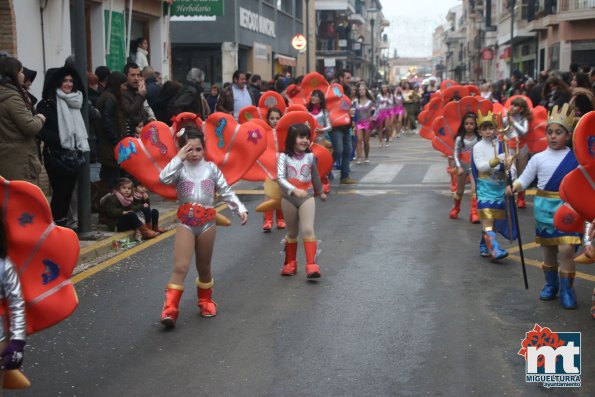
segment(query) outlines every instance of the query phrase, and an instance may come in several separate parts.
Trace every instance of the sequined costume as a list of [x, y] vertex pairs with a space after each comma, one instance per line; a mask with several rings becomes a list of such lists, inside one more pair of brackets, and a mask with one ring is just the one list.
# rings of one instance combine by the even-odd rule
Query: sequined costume
[[[26, 337], [25, 302], [22, 295], [19, 277], [11, 261], [8, 257], [4, 259], [0, 259], [0, 299], [5, 299], [7, 302], [8, 312], [10, 317], [8, 322], [10, 325], [8, 335], [4, 327], [0, 327], [0, 342], [8, 338], [25, 341]], [[3, 323], [6, 324], [6, 320], [2, 318]]]
[[197, 236], [215, 225], [215, 215], [214, 211], [215, 193], [219, 192], [232, 211], [237, 212], [247, 212], [245, 207], [231, 189], [219, 168], [213, 163], [203, 159], [197, 164], [191, 164], [175, 156], [160, 173], [160, 181], [165, 184], [177, 184], [178, 199], [179, 203], [178, 218], [181, 224]]
[[329, 113], [327, 110], [314, 109], [308, 113], [310, 113], [313, 116], [321, 130], [317, 135], [316, 139], [316, 143], [323, 143], [326, 138], [326, 134], [329, 133], [332, 129]]
[[569, 147], [561, 150], [554, 150], [548, 147], [545, 151], [536, 154], [532, 157], [523, 173], [514, 183], [524, 191], [537, 176], [538, 181], [537, 185], [538, 189], [534, 201], [534, 213], [536, 224], [536, 243], [542, 245], [581, 244], [580, 234], [562, 232], [554, 226], [554, 215], [556, 211], [563, 203], [559, 194], [560, 184], [565, 175], [576, 168], [578, 164], [573, 152]]
[[376, 108], [374, 103], [372, 100], [368, 100], [364, 103], [360, 103], [359, 98], [358, 98], [353, 101], [352, 107], [355, 109], [355, 117], [357, 121], [357, 130], [365, 130], [369, 131], [371, 128], [371, 124], [374, 113], [375, 115]]
[[377, 122], [379, 126], [384, 120], [391, 117], [392, 115], [393, 103], [393, 99], [392, 95], [386, 96], [378, 94], [377, 99], [378, 109], [378, 113]]
[[404, 107], [403, 105], [404, 99], [402, 95], [400, 94], [395, 94], [394, 98], [393, 105], [391, 112], [391, 115], [394, 116], [403, 115], [404, 111]]
[[[316, 159], [313, 153], [306, 153], [290, 156], [285, 153], [281, 153], [278, 160], [277, 167], [277, 171], [278, 183], [281, 188], [282, 193], [282, 197], [289, 201], [296, 207], [300, 207], [307, 199], [312, 197], [316, 194], [322, 192], [322, 187], [316, 163]], [[291, 193], [298, 188], [308, 191], [308, 196], [305, 198], [299, 198]]]
[[464, 169], [465, 173], [469, 173], [470, 169], [471, 155], [473, 150], [473, 146], [478, 142], [478, 138], [474, 135], [471, 140], [464, 137], [458, 136], [456, 137], [454, 147], [454, 161], [456, 166]]
[[529, 124], [527, 119], [519, 114], [520, 115], [503, 116], [503, 122], [504, 126], [508, 126], [510, 123], [510, 129], [506, 132], [506, 136], [509, 141], [508, 142], [509, 147], [511, 148], [510, 155], [514, 155], [519, 149], [517, 148], [516, 139], [518, 139], [521, 150], [526, 154], [528, 153], [528, 149], [526, 144], [523, 138], [526, 136], [529, 130]]

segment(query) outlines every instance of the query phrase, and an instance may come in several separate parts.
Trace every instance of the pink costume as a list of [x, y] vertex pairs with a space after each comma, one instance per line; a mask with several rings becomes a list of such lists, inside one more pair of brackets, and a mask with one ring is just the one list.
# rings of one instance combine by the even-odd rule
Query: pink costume
[[404, 110], [403, 104], [404, 100], [403, 96], [399, 93], [400, 94], [395, 94], [394, 99], [394, 105], [392, 108], [392, 114], [393, 116], [402, 115]]
[[361, 130], [365, 130], [369, 131], [371, 128], [372, 119], [375, 112], [376, 108], [372, 100], [367, 100], [364, 104], [360, 103], [359, 98], [358, 98], [353, 101], [352, 107], [355, 109], [355, 117], [357, 121], [356, 129]]
[[393, 96], [390, 94], [388, 94], [388, 97], [380, 94], [377, 97], [378, 108], [379, 110], [377, 120], [378, 125], [381, 125], [385, 119], [389, 118], [393, 115], [391, 113], [393, 106]]

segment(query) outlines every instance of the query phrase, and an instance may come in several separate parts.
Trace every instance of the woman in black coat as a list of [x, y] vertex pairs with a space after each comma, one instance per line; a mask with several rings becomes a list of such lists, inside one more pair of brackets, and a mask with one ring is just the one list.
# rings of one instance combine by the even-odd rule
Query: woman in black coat
[[[52, 190], [52, 195], [50, 205], [55, 223], [60, 226], [67, 226], [67, 216], [77, 179], [78, 172], [84, 163], [82, 152], [89, 151], [88, 136], [81, 112], [84, 100], [83, 89], [79, 85], [80, 79], [76, 71], [68, 66], [56, 69], [51, 69], [47, 71], [41, 101], [37, 107], [37, 111], [46, 117], [46, 121], [40, 133], [40, 137], [44, 143], [43, 155], [44, 163]], [[76, 155], [76, 160], [67, 165], [59, 159], [66, 151]]]

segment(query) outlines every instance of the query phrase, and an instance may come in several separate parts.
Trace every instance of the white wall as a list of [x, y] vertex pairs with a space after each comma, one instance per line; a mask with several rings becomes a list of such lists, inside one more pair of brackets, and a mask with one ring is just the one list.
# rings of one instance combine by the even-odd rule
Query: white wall
[[[40, 0], [20, 0], [13, 2], [16, 20], [16, 32], [18, 57], [25, 67], [38, 71], [38, 75], [33, 84], [32, 89], [33, 94], [40, 98], [44, 79], [44, 67], [40, 5]], [[70, 21], [69, 0], [49, 0], [43, 14], [44, 25], [43, 29], [45, 41], [45, 59], [46, 69], [63, 65], [67, 57], [71, 54]]]

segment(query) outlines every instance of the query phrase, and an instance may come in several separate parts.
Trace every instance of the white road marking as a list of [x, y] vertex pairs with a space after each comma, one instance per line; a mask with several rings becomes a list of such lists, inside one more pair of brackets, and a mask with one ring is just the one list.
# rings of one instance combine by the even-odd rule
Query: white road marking
[[379, 164], [371, 171], [362, 178], [359, 182], [362, 183], [389, 183], [393, 181], [393, 180], [401, 170], [405, 164]]
[[450, 176], [446, 172], [446, 162], [440, 164], [432, 164], [429, 168], [424, 177], [421, 184], [430, 183], [450, 183]]

